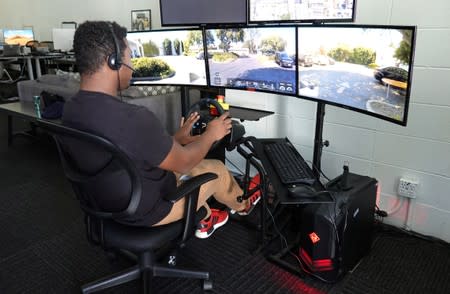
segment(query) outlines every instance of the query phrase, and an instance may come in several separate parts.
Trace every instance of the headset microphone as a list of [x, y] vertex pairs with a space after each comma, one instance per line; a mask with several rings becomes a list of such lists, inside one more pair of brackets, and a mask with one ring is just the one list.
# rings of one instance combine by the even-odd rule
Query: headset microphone
[[131, 66], [125, 63], [122, 63], [122, 65], [129, 69], [133, 72], [135, 72], [134, 68]]

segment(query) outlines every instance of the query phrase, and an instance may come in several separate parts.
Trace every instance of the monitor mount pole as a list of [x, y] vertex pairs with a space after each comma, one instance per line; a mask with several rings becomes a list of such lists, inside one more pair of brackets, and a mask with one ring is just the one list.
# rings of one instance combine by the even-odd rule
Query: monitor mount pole
[[317, 102], [316, 120], [316, 124], [314, 144], [313, 163], [313, 171], [316, 178], [320, 178], [321, 166], [321, 159], [323, 146], [329, 146], [329, 141], [327, 140], [323, 141], [323, 136], [322, 138], [324, 120], [325, 112], [325, 104], [321, 102]]

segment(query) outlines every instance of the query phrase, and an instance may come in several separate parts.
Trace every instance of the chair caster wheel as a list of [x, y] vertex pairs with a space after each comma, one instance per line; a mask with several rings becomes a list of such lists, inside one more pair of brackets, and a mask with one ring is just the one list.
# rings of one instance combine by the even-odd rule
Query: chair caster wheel
[[213, 283], [212, 280], [208, 279], [204, 280], [203, 281], [203, 291], [212, 291], [213, 287]]

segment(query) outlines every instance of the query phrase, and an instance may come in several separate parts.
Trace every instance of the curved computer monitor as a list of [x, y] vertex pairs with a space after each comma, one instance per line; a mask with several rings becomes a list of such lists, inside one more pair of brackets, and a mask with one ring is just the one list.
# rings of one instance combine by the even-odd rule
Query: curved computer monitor
[[312, 23], [335, 22], [353, 22], [355, 17], [356, 4], [356, 0], [337, 0], [333, 1], [323, 0], [305, 0], [301, 1], [285, 0], [249, 0], [248, 9], [248, 23], [282, 23], [305, 22]]
[[296, 51], [296, 28], [292, 26], [275, 27], [265, 26], [259, 27], [242, 27], [209, 29], [205, 30], [207, 46], [206, 55], [208, 70], [208, 82], [211, 87], [219, 87], [260, 91], [288, 95], [297, 95], [297, 74], [295, 61]]
[[161, 26], [194, 26], [220, 24], [220, 25], [241, 24], [247, 24], [247, 0], [164, 0], [160, 0]]
[[34, 34], [32, 29], [3, 29], [3, 35], [4, 43], [10, 45], [17, 45], [24, 46], [30, 41], [34, 40]]
[[128, 32], [127, 38], [132, 54], [132, 64], [135, 70], [130, 84], [175, 85], [207, 86], [205, 59], [203, 57], [203, 52], [204, 48], [202, 30], [200, 29], [182, 29], [180, 30], [163, 30], [140, 32]]
[[298, 46], [299, 96], [321, 102], [350, 109], [377, 117], [401, 125], [406, 125], [411, 87], [416, 28], [411, 26], [338, 25], [323, 25], [319, 26], [298, 26]]

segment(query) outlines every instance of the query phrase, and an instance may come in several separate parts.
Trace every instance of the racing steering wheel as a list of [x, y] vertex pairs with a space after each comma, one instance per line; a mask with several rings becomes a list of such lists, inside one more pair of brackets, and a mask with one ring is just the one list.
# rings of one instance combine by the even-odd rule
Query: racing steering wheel
[[[226, 112], [222, 107], [217, 100], [209, 98], [202, 98], [191, 106], [186, 116], [188, 117], [194, 112], [199, 113], [200, 117], [198, 121], [193, 125], [191, 132], [193, 136], [202, 134], [206, 129], [208, 123], [217, 116], [211, 115], [209, 106], [211, 105], [216, 108], [219, 116]], [[236, 141], [242, 137], [245, 133], [245, 128], [238, 121], [232, 120], [232, 128], [230, 134], [226, 135], [222, 140], [219, 140], [213, 143], [210, 149], [215, 149], [219, 144], [223, 140], [226, 140], [226, 149], [230, 151], [234, 149]]]

